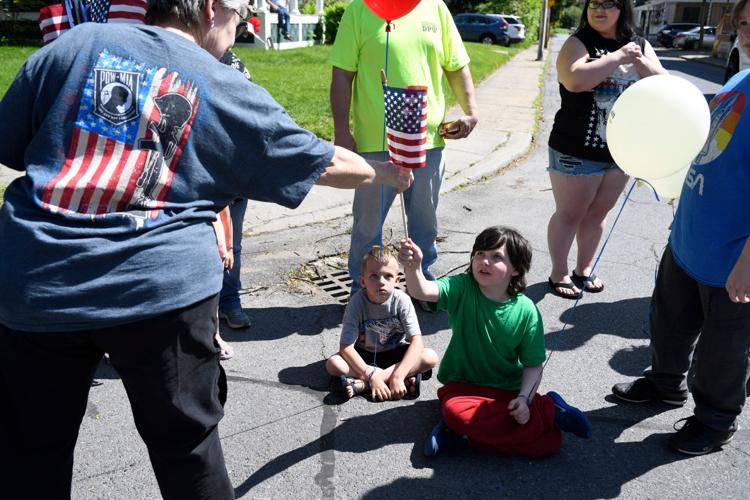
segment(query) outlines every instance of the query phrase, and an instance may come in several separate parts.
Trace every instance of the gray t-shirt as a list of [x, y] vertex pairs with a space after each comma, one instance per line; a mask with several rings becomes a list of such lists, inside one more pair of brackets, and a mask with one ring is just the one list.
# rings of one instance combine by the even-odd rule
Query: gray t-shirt
[[410, 338], [421, 333], [416, 313], [410, 298], [400, 290], [396, 289], [389, 299], [382, 304], [373, 303], [367, 297], [365, 290], [361, 289], [352, 296], [345, 310], [340, 343], [346, 345], [354, 344], [359, 348], [372, 352], [380, 352], [392, 349], [406, 342], [406, 337]]
[[296, 207], [333, 157], [334, 147], [297, 126], [269, 94], [189, 40], [158, 27], [84, 23], [28, 58], [0, 104], [0, 163], [27, 174], [9, 185], [0, 214], [0, 323], [14, 329], [33, 331], [70, 331], [105, 327], [141, 320], [195, 303], [220, 292], [222, 269], [211, 224], [217, 212], [238, 196]]

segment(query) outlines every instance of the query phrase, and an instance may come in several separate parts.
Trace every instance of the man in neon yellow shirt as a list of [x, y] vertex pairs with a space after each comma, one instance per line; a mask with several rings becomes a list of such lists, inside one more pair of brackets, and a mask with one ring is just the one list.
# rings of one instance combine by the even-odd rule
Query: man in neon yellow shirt
[[[422, 0], [409, 14], [392, 22], [388, 51], [388, 81], [393, 87], [428, 86], [427, 129], [427, 166], [414, 171], [415, 180], [411, 188], [404, 193], [409, 235], [424, 251], [423, 267], [426, 278], [434, 279], [428, 269], [437, 259], [437, 219], [436, 212], [444, 169], [443, 151], [445, 139], [457, 139], [467, 137], [477, 123], [478, 115], [473, 83], [468, 66], [469, 58], [448, 9], [442, 0]], [[352, 0], [343, 15], [330, 57], [333, 66], [330, 98], [334, 122], [335, 144], [357, 152], [366, 158], [382, 159], [384, 102], [380, 73], [385, 67], [386, 43], [386, 23], [367, 8], [361, 0]], [[382, 205], [379, 186], [356, 189], [353, 207], [353, 224], [348, 266], [352, 282], [352, 293], [357, 292], [362, 258], [374, 244], [379, 244], [382, 220], [390, 207], [395, 196], [394, 190], [385, 189]], [[444, 75], [466, 115], [449, 124], [444, 124], [445, 98], [442, 85]], [[349, 127], [350, 110], [353, 117], [353, 134]]]

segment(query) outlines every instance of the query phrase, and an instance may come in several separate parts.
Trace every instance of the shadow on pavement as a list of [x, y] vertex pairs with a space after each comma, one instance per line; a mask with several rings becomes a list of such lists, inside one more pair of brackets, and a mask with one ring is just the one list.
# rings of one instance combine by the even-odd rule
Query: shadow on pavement
[[[594, 426], [594, 435], [589, 441], [565, 435], [563, 449], [557, 455], [543, 459], [531, 459], [480, 454], [472, 452], [441, 456], [428, 460], [420, 457], [414, 467], [426, 465], [434, 470], [430, 478], [407, 479], [400, 478], [385, 486], [374, 489], [362, 497], [367, 499], [420, 498], [570, 498], [583, 499], [614, 498], [620, 495], [624, 484], [637, 479], [655, 468], [686, 458], [667, 449], [665, 445], [667, 432], [658, 432], [667, 429], [657, 429], [642, 441], [630, 442], [615, 442], [625, 430], [669, 408], [628, 408], [624, 411], [619, 406], [609, 406], [587, 413]], [[469, 482], [459, 478], [472, 478]], [[425, 427], [420, 434], [428, 432]]]
[[274, 340], [293, 335], [300, 335], [307, 336], [320, 334], [327, 329], [340, 329], [344, 310], [343, 306], [336, 304], [318, 304], [313, 306], [286, 307], [244, 308], [244, 312], [248, 315], [252, 322], [251, 326], [243, 330], [232, 330], [222, 323], [221, 332], [229, 342], [262, 341]]
[[648, 339], [647, 326], [650, 301], [650, 297], [633, 298], [612, 302], [595, 302], [587, 303], [585, 298], [572, 310], [573, 301], [571, 301], [571, 307], [562, 313], [559, 321], [568, 323], [565, 329], [549, 333], [545, 336], [547, 348], [552, 351], [558, 350], [563, 351], [573, 350], [582, 346], [597, 334], [613, 335], [628, 339]]
[[[333, 452], [366, 453], [397, 443], [414, 443], [414, 448], [411, 455], [416, 467], [422, 468], [427, 465], [427, 460], [422, 456], [421, 449], [422, 442], [429, 434], [434, 423], [438, 420], [439, 403], [436, 399], [429, 401], [418, 401], [412, 404], [406, 403], [384, 403], [384, 410], [374, 414], [360, 416], [341, 422], [337, 422], [336, 412], [330, 407], [325, 410], [331, 418], [323, 417], [324, 425], [328, 419], [332, 425], [331, 430], [322, 435], [317, 439], [277, 457], [268, 462], [235, 488], [235, 494], [238, 499], [247, 493], [255, 486], [282, 472], [300, 462], [317, 455], [324, 455], [321, 461], [328, 464], [315, 478], [315, 483], [319, 485], [329, 484], [334, 480], [335, 466], [346, 467], [346, 464], [336, 464]], [[377, 465], [370, 471], [362, 471], [363, 481], [370, 474], [377, 474]]]
[[[542, 498], [546, 497], [591, 499], [617, 497], [625, 484], [660, 466], [686, 458], [666, 448], [666, 437], [672, 430], [653, 425], [653, 433], [641, 441], [629, 442], [617, 441], [628, 428], [636, 426], [648, 428], [651, 424], [643, 421], [673, 408], [666, 405], [653, 407], [629, 405], [607, 406], [587, 413], [594, 426], [594, 433], [590, 441], [566, 435], [562, 449], [557, 455], [543, 459], [534, 459], [485, 454], [469, 451], [426, 458], [422, 454], [422, 445], [438, 418], [439, 401], [429, 400], [407, 405], [391, 406], [375, 414], [359, 416], [342, 422], [337, 420], [335, 409], [328, 408], [330, 424], [336, 426], [319, 438], [273, 459], [260, 468], [234, 490], [237, 498], [247, 494], [257, 485], [316, 455], [323, 455], [320, 462], [327, 464], [315, 478], [316, 485], [332, 487], [336, 467], [347, 467], [336, 462], [335, 452], [366, 453], [397, 443], [412, 443], [411, 466], [415, 469], [433, 469], [431, 478], [400, 478], [387, 485], [373, 489], [363, 498], [476, 498], [487, 497]], [[372, 470], [362, 470], [361, 480], [379, 473], [376, 464]]]

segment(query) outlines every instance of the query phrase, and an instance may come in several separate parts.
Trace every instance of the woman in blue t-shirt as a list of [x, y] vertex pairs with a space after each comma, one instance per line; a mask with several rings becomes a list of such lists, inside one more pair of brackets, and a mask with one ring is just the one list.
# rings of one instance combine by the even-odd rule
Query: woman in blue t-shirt
[[[631, 84], [641, 78], [665, 72], [648, 42], [635, 34], [630, 23], [633, 13], [632, 0], [588, 0], [585, 5], [578, 29], [564, 44], [557, 59], [557, 71], [560, 84], [561, 108], [557, 113], [549, 141], [549, 172], [556, 208], [548, 224], [548, 244], [552, 267], [549, 278], [551, 292], [563, 298], [577, 299], [584, 288], [590, 292], [601, 292], [604, 287], [603, 282], [591, 273], [594, 256], [602, 234], [605, 217], [615, 204], [628, 178], [615, 164], [607, 147], [605, 129], [607, 115], [618, 96]], [[578, 248], [576, 264], [570, 277], [567, 259], [574, 237]]]

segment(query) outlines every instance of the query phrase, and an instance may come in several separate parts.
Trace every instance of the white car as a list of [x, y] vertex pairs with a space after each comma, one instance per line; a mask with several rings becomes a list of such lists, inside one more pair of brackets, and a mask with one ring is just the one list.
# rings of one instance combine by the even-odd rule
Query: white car
[[750, 69], [750, 60], [743, 50], [741, 50], [738, 44], [739, 42], [739, 37], [736, 38], [727, 58], [725, 69], [724, 82], [728, 81], [732, 76], [740, 71], [747, 69]]
[[[687, 31], [677, 33], [674, 38], [673, 43], [673, 47], [685, 50], [690, 50], [699, 49], [698, 44], [700, 37], [700, 26]], [[704, 26], [703, 28], [704, 32], [702, 48], [710, 48], [713, 46], [716, 36], [716, 27], [712, 26]]]
[[523, 41], [525, 38], [525, 27], [521, 20], [520, 16], [513, 15], [499, 14], [508, 24], [507, 33], [511, 41], [516, 42]]

